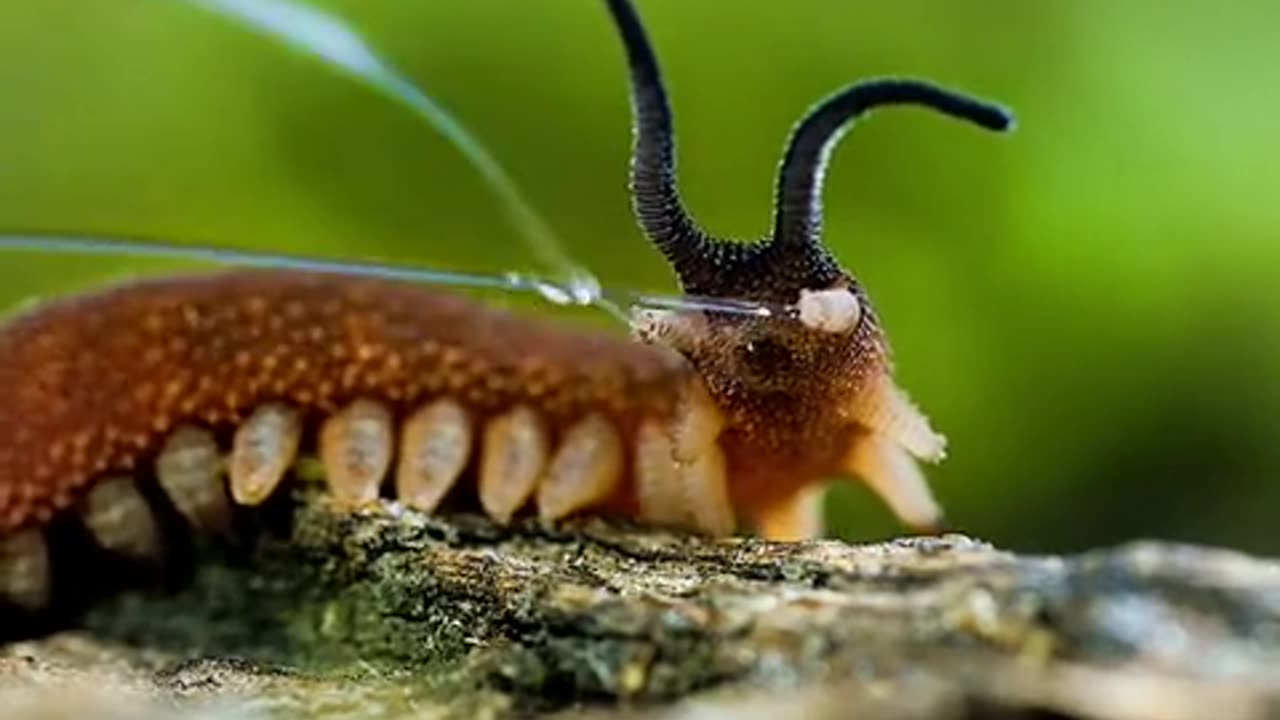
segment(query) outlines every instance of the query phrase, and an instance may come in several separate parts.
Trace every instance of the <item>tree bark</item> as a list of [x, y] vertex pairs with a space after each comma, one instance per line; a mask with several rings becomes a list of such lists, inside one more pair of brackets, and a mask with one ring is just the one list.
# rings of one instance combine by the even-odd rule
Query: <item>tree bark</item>
[[107, 599], [83, 618], [78, 629], [0, 650], [0, 706], [52, 713], [88, 693], [95, 712], [110, 712], [104, 691], [133, 704], [128, 716], [185, 717], [211, 712], [208, 701], [287, 716], [334, 717], [358, 707], [370, 716], [417, 717], [429, 709], [450, 715], [501, 717], [553, 712], [587, 716], [758, 717], [1005, 717], [1038, 710], [1048, 717], [1148, 718], [1267, 717], [1280, 715], [1280, 565], [1224, 551], [1146, 542], [1067, 558], [1018, 556], [965, 537], [915, 538], [861, 546], [832, 541], [786, 544], [747, 538], [713, 541], [586, 521], [549, 529], [531, 521], [505, 530], [471, 516], [429, 517], [388, 504], [351, 515], [313, 497], [291, 507], [286, 529], [261, 533], [242, 553], [202, 547], [197, 572], [176, 591], [135, 591]]

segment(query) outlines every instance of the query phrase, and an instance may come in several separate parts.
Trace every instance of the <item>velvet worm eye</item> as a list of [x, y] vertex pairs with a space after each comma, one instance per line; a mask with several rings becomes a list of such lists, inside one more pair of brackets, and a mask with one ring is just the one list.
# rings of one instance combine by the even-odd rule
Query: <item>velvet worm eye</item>
[[811, 329], [832, 333], [843, 333], [851, 331], [856, 327], [862, 315], [861, 304], [856, 296], [845, 287], [818, 291], [801, 290], [798, 308], [800, 321]]

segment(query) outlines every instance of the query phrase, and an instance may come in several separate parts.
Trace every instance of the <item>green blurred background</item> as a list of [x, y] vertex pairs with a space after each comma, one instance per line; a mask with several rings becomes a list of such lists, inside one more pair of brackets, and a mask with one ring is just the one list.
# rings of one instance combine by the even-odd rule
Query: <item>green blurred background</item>
[[[704, 225], [727, 236], [754, 237], [767, 227], [774, 166], [790, 124], [818, 97], [855, 78], [887, 74], [921, 75], [1003, 101], [1018, 111], [1019, 132], [999, 138], [917, 111], [884, 111], [849, 135], [834, 159], [827, 196], [827, 241], [870, 288], [895, 343], [901, 379], [952, 441], [952, 458], [930, 475], [958, 527], [1019, 550], [1069, 550], [1147, 535], [1278, 552], [1280, 369], [1280, 140], [1277, 133], [1280, 5], [1262, 0], [1210, 3], [996, 0], [918, 3], [639, 0], [673, 93], [685, 195]], [[435, 267], [498, 271], [539, 269], [488, 189], [457, 152], [403, 108], [264, 38], [173, 0], [25, 0], [0, 6], [0, 229], [47, 229], [154, 236], [343, 258], [378, 257]], [[670, 290], [671, 277], [634, 228], [624, 188], [629, 122], [621, 54], [600, 1], [347, 0], [320, 4], [348, 19], [392, 62], [461, 118], [503, 163], [562, 236], [569, 252], [610, 286]], [[0, 305], [173, 266], [126, 259], [7, 253], [0, 255]], [[859, 488], [841, 487], [830, 502], [831, 521], [843, 537], [877, 538], [897, 530], [884, 508]]]

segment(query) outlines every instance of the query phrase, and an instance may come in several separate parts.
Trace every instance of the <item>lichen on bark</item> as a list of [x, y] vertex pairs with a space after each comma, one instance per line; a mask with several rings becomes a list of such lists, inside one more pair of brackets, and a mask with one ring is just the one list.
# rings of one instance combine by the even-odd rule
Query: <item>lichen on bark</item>
[[[413, 709], [498, 717], [536, 712], [654, 712], [692, 702], [734, 713], [769, 706], [753, 692], [786, 699], [816, 716], [861, 708], [870, 717], [965, 717], [986, 709], [1032, 708], [1078, 717], [1197, 717], [1193, 711], [1263, 717], [1280, 710], [1280, 567], [1225, 551], [1141, 543], [1072, 557], [1021, 557], [965, 537], [913, 538], [860, 546], [839, 542], [775, 543], [749, 538], [707, 540], [586, 520], [551, 528], [532, 521], [502, 529], [473, 516], [426, 516], [389, 503], [350, 513], [312, 496], [295, 505], [285, 528], [259, 535], [244, 553], [207, 549], [193, 578], [174, 592], [127, 592], [94, 607], [73, 638], [109, 653], [170, 707], [194, 708], [180, 699], [249, 698], [286, 714], [320, 698], [335, 708], [345, 693], [409, 718]], [[58, 637], [7, 648], [3, 677], [19, 678], [59, 663]]]

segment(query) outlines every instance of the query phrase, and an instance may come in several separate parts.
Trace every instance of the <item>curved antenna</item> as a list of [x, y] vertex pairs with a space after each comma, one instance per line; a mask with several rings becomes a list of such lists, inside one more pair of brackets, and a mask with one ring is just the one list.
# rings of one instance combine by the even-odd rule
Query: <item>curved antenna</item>
[[687, 278], [705, 263], [708, 248], [713, 242], [696, 224], [685, 209], [677, 188], [675, 148], [672, 114], [656, 58], [637, 13], [629, 0], [608, 0], [608, 6], [625, 46], [630, 74], [634, 138], [630, 182], [634, 212], [646, 235], [655, 244], [682, 279]]
[[857, 83], [832, 95], [811, 109], [796, 126], [790, 138], [779, 170], [772, 243], [780, 248], [811, 249], [819, 245], [822, 222], [822, 192], [825, 173], [832, 150], [853, 121], [874, 108], [891, 105], [913, 105], [927, 108], [993, 131], [1005, 131], [1013, 128], [1014, 118], [1009, 111], [997, 105], [939, 87], [927, 82], [907, 79], [881, 79]]

